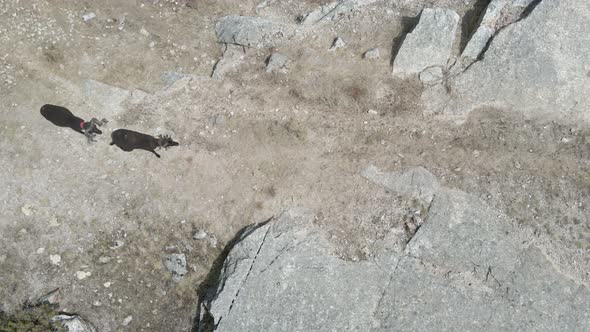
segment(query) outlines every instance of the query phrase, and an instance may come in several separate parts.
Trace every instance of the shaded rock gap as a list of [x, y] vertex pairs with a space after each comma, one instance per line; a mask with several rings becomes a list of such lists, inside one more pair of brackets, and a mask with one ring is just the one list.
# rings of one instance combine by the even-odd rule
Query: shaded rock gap
[[[209, 312], [209, 305], [219, 288], [223, 289], [220, 278], [224, 263], [227, 257], [236, 244], [261, 227], [265, 226], [274, 219], [274, 215], [264, 222], [246, 226], [239, 230], [236, 234], [225, 246], [213, 263], [211, 268], [205, 279], [201, 283], [197, 290], [197, 306], [194, 318], [192, 324], [191, 332], [207, 332], [214, 331], [216, 327], [213, 316]], [[259, 249], [259, 252], [264, 242], [263, 240]], [[205, 312], [200, 311], [204, 309]]]
[[[500, 27], [491, 37], [487, 42], [485, 46], [481, 51], [477, 59], [474, 63], [483, 60], [485, 58], [485, 54], [491, 45], [496, 36], [507, 27], [511, 25], [515, 24], [528, 17], [541, 2], [543, 0], [534, 0], [529, 4], [518, 19], [511, 23], [505, 26]], [[466, 71], [473, 63], [472, 63], [462, 71]]]
[[390, 66], [393, 66], [394, 61], [398, 54], [408, 34], [412, 33], [419, 21], [421, 13], [418, 15], [413, 17], [409, 16], [402, 17], [401, 21], [402, 31], [398, 36], [393, 39], [391, 53]]
[[469, 41], [477, 29], [480, 25], [487, 9], [492, 0], [477, 0], [474, 4], [472, 9], [466, 12], [463, 17], [461, 23], [461, 34], [459, 54], [463, 52]]

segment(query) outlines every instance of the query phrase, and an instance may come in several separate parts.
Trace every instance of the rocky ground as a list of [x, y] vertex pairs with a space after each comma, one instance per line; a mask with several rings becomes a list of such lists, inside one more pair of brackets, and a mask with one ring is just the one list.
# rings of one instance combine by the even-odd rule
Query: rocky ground
[[[560, 94], [566, 109], [545, 109], [539, 117], [531, 96], [524, 111], [512, 103], [498, 105], [496, 96], [476, 92], [491, 79], [476, 63], [453, 88], [436, 90], [416, 77], [393, 77], [392, 62], [423, 7], [442, 7], [455, 10], [461, 19], [451, 51], [458, 57], [490, 1], [449, 0], [443, 1], [351, 1], [356, 5], [329, 19], [306, 26], [304, 16], [330, 1], [212, 1], [0, 1], [0, 188], [0, 296], [0, 309], [11, 313], [26, 301], [60, 287], [62, 310], [83, 315], [101, 331], [185, 331], [191, 328], [197, 308], [197, 290], [226, 244], [246, 225], [261, 222], [295, 206], [312, 210], [315, 222], [339, 259], [356, 262], [369, 259], [389, 230], [403, 222], [408, 210], [423, 210], [421, 203], [393, 195], [359, 175], [369, 164], [391, 172], [421, 166], [433, 173], [443, 186], [472, 194], [506, 214], [518, 226], [576, 256], [576, 262], [561, 262], [586, 283], [589, 279], [590, 224], [589, 215], [590, 128], [587, 121], [568, 115], [569, 110], [586, 105], [567, 94]], [[226, 15], [256, 16], [286, 25], [281, 43], [229, 47], [217, 41], [216, 23]], [[103, 134], [92, 145], [72, 129], [54, 127], [39, 114], [39, 108], [46, 103], [63, 105], [82, 118], [108, 118]], [[170, 134], [181, 145], [162, 152], [160, 159], [145, 151], [124, 152], [109, 144], [111, 130], [126, 128], [152, 134]], [[187, 272], [182, 277], [172, 275], [166, 258], [184, 254]], [[438, 101], [465, 95], [453, 110], [470, 105], [465, 112], [444, 112]], [[266, 59], [275, 52], [286, 56], [288, 62], [267, 73]], [[576, 68], [575, 88], [584, 89], [590, 68]], [[344, 42], [343, 47], [329, 50], [337, 36]], [[543, 76], [538, 81], [550, 92], [550, 80]], [[471, 103], [482, 98], [491, 101], [476, 107]]]

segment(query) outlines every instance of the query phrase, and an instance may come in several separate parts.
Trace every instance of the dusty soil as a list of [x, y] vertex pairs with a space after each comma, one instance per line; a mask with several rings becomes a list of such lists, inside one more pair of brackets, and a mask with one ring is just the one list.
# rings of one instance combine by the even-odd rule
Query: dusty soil
[[[307, 35], [302, 41], [278, 48], [291, 59], [288, 73], [264, 73], [264, 62], [272, 50], [246, 50], [244, 64], [220, 81], [208, 78], [223, 48], [215, 42], [214, 26], [218, 17], [228, 14], [257, 15], [290, 22], [325, 1], [276, 1], [256, 14], [257, 1], [93, 1], [0, 1], [0, 186], [0, 304], [4, 310], [14, 310], [25, 300], [59, 287], [62, 291], [62, 310], [81, 313], [104, 331], [128, 330], [187, 331], [196, 308], [196, 289], [227, 241], [243, 226], [263, 221], [287, 208], [302, 206], [316, 210], [317, 220], [343, 259], [357, 260], [370, 258], [373, 244], [413, 206], [363, 179], [358, 172], [371, 163], [384, 170], [397, 171], [420, 165], [435, 173], [444, 185], [479, 195], [514, 218], [515, 222], [583, 255], [586, 265], [590, 246], [589, 195], [590, 129], [545, 118], [526, 118], [509, 110], [476, 109], [461, 126], [422, 115], [419, 82], [394, 80], [390, 74], [392, 43], [405, 30], [404, 17], [415, 16], [420, 6], [380, 2]], [[96, 144], [89, 144], [81, 134], [51, 125], [38, 113], [41, 104], [62, 104], [84, 119], [105, 117], [110, 120]], [[126, 128], [153, 134], [170, 133], [181, 145], [162, 152], [161, 160], [144, 150], [126, 153], [109, 144], [111, 130]], [[131, 90], [141, 89], [150, 95], [119, 113], [96, 104], [81, 88], [86, 78]], [[163, 265], [165, 255], [179, 252], [186, 253], [190, 272], [177, 284]], [[363, 60], [362, 53], [373, 46], [380, 49], [381, 59]], [[332, 52], [327, 50], [336, 35], [348, 42], [345, 48]], [[444, 2], [462, 13], [472, 8], [461, 0]], [[167, 72], [189, 74], [174, 83]], [[201, 229], [207, 233], [205, 240], [192, 239]], [[92, 12], [97, 16], [86, 23], [81, 16]], [[126, 328], [121, 324], [130, 314], [134, 318]], [[81, 280], [78, 271], [91, 273]]]

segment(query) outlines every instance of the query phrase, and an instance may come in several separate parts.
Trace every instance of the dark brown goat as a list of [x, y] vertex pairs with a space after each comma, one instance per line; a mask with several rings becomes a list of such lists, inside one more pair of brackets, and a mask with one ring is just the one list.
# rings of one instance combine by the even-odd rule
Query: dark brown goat
[[60, 127], [68, 127], [79, 133], [80, 133], [86, 136], [89, 142], [93, 142], [96, 134], [103, 134], [97, 127], [105, 124], [108, 122], [106, 119], [98, 120], [94, 118], [87, 122], [71, 113], [67, 108], [54, 105], [46, 104], [41, 107], [40, 112], [47, 120]]
[[123, 150], [128, 152], [137, 149], [141, 149], [152, 152], [159, 158], [161, 158], [159, 154], [155, 152], [155, 149], [160, 148], [166, 148], [173, 146], [178, 146], [179, 144], [171, 139], [169, 135], [155, 137], [141, 133], [125, 129], [118, 129], [113, 131], [111, 135], [112, 141], [109, 145], [116, 145]]

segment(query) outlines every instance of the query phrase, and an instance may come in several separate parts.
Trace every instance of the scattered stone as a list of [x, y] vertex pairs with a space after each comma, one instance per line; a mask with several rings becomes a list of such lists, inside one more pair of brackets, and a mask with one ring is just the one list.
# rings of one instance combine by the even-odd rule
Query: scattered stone
[[42, 248], [38, 248], [36, 251], [37, 254], [41, 254], [44, 253], [45, 249], [46, 248], [40, 247]]
[[98, 307], [102, 306], [102, 303], [100, 301], [95, 301], [94, 303], [93, 301], [93, 305], [94, 307]]
[[52, 227], [58, 227], [59, 225], [59, 224], [56, 217], [54, 216], [52, 216], [49, 221], [49, 226]]
[[209, 244], [212, 246], [210, 247], [217, 248], [218, 241], [215, 236], [210, 236], [208, 240], [209, 240]]
[[102, 264], [106, 264], [113, 258], [105, 256], [101, 256], [100, 258], [99, 256], [99, 263]]
[[30, 205], [26, 204], [28, 205], [24, 205], [21, 207], [21, 211], [26, 217], [30, 216], [34, 213], [34, 209], [32, 205]]
[[126, 21], [126, 15], [121, 15], [118, 20], [119, 23], [118, 30], [122, 31], [124, 29]]
[[316, 24], [335, 20], [347, 16], [360, 7], [368, 5], [377, 1], [378, 0], [339, 0], [323, 5], [299, 18], [300, 24], [307, 26], [311, 26]]
[[527, 7], [531, 4], [533, 0], [493, 0], [488, 6], [479, 27], [471, 37], [459, 59], [452, 70], [453, 74], [458, 74], [477, 60], [481, 55], [489, 41], [499, 30], [516, 21], [520, 18]]
[[77, 271], [76, 273], [76, 277], [80, 280], [82, 280], [90, 276], [91, 276], [91, 272]]
[[200, 230], [193, 235], [193, 239], [198, 240], [202, 240], [206, 238], [207, 237], [207, 233], [203, 230]]
[[102, 285], [106, 288], [109, 288], [110, 287], [112, 283], [110, 282], [106, 282]]
[[186, 258], [185, 254], [171, 254], [166, 256], [164, 263], [165, 267], [171, 272], [174, 281], [179, 282], [186, 274], [188, 272], [187, 267]]
[[42, 304], [51, 305], [56, 305], [60, 302], [61, 294], [60, 289], [58, 288], [40, 297], [37, 301], [37, 305], [44, 305]]
[[218, 42], [228, 44], [234, 44], [248, 47], [261, 48], [273, 47], [278, 45], [282, 42], [291, 38], [295, 35], [295, 30], [292, 26], [280, 23], [273, 22], [262, 18], [241, 16], [224, 16], [216, 23], [216, 34]]
[[58, 265], [61, 261], [61, 256], [57, 254], [53, 255], [50, 255], [50, 260], [53, 265]]
[[133, 317], [131, 315], [127, 316], [122, 322], [122, 325], [125, 326], [130, 325], [128, 324], [132, 321]]
[[262, 2], [258, 4], [255, 8], [255, 12], [258, 13], [259, 13], [259, 11], [267, 7], [275, 1], [276, 0], [263, 0]]
[[226, 117], [222, 114], [218, 114], [213, 117], [213, 125], [217, 126], [222, 125], [225, 123], [226, 119]]
[[373, 109], [369, 109], [367, 113], [371, 114], [372, 115], [376, 115], [380, 114], [375, 110]]
[[456, 12], [446, 9], [431, 9], [427, 8], [422, 11], [418, 24], [412, 32], [407, 35], [393, 63], [393, 75], [397, 77], [406, 77], [420, 74], [424, 70], [429, 67], [438, 66], [444, 68], [448, 68], [448, 63], [452, 55], [452, 49], [455, 39], [460, 16]]
[[54, 322], [60, 322], [67, 332], [97, 332], [97, 329], [89, 322], [83, 319], [79, 315], [61, 314], [50, 319]]
[[339, 48], [342, 48], [346, 46], [346, 44], [342, 38], [338, 37], [336, 38], [335, 38], [329, 50], [330, 51], [334, 51]]
[[173, 85], [174, 83], [183, 78], [190, 76], [189, 74], [185, 74], [177, 72], [165, 72], [161, 74], [161, 76], [165, 83], [165, 88], [167, 88]]
[[90, 12], [90, 13], [83, 15], [82, 17], [85, 22], [87, 22], [91, 20], [96, 17], [96, 14], [94, 12]]
[[278, 53], [274, 52], [276, 53], [272, 53], [266, 61], [266, 72], [268, 73], [281, 71], [279, 72], [286, 72], [286, 68], [288, 61], [288, 57], [285, 55]]
[[363, 55], [363, 59], [379, 59], [380, 57], [380, 53], [378, 48], [370, 48], [370, 49], [366, 51]]
[[120, 247], [124, 246], [124, 241], [120, 240], [116, 240], [112, 242], [110, 247], [109, 248], [113, 250], [116, 249], [120, 248]]

